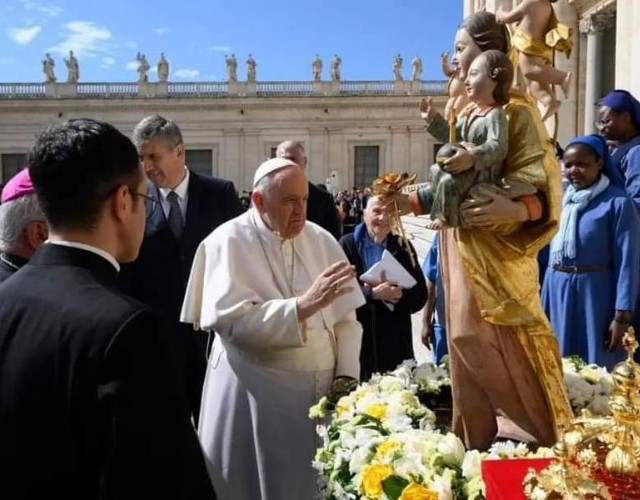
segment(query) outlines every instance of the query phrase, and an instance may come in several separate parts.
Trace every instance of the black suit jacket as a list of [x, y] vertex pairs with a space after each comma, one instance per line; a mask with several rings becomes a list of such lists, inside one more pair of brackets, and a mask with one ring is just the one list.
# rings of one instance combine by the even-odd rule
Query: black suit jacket
[[[137, 260], [131, 265], [125, 266], [123, 277], [132, 295], [155, 309], [173, 322], [178, 322], [181, 308], [195, 252], [200, 242], [220, 224], [242, 213], [242, 209], [239, 199], [231, 182], [190, 172], [187, 208], [184, 228], [180, 240], [175, 239], [160, 203], [149, 218], [145, 228], [145, 236]], [[153, 185], [148, 191], [160, 200], [160, 192]]]
[[[134, 263], [124, 266], [121, 275], [121, 285], [125, 291], [154, 309], [164, 318], [167, 326], [180, 340], [182, 360], [186, 376], [193, 415], [198, 418], [202, 386], [206, 369], [207, 335], [202, 332], [194, 332], [191, 326], [179, 322], [179, 317], [194, 256], [199, 243], [222, 223], [242, 213], [242, 207], [233, 185], [230, 181], [200, 175], [191, 171], [188, 188], [188, 196], [185, 223], [181, 237], [178, 241], [171, 230], [161, 205], [157, 205], [147, 221], [144, 238], [138, 258]], [[149, 193], [160, 199], [160, 194], [156, 186], [150, 185]]]
[[307, 206], [307, 219], [319, 225], [332, 234], [338, 241], [341, 236], [341, 227], [333, 196], [328, 192], [309, 182], [309, 196]]
[[189, 418], [188, 406], [180, 371], [175, 362], [171, 336], [165, 334], [151, 309], [117, 290], [117, 271], [107, 260], [91, 252], [52, 244], [41, 245], [28, 264], [0, 286], [0, 481], [3, 499], [70, 498], [74, 499], [173, 498], [212, 498], [213, 494], [195, 432]]

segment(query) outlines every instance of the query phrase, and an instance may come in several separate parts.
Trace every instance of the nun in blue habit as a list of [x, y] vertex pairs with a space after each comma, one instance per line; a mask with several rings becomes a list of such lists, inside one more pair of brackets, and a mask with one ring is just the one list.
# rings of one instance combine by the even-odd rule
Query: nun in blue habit
[[549, 264], [542, 287], [542, 302], [558, 339], [562, 356], [578, 355], [588, 362], [598, 364], [610, 368], [626, 356], [620, 342], [632, 319], [640, 285], [640, 219], [633, 203], [622, 188], [615, 185], [603, 172], [612, 167], [606, 142], [601, 136], [592, 135], [573, 138], [565, 150], [565, 174], [570, 183], [564, 197], [559, 231], [551, 242]]

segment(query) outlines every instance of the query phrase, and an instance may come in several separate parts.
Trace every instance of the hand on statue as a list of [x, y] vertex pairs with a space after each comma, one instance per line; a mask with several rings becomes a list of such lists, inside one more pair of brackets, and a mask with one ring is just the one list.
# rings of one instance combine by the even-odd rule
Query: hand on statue
[[389, 199], [388, 205], [387, 205], [390, 210], [395, 210], [394, 202], [398, 209], [400, 215], [404, 215], [409, 214], [413, 212], [409, 198], [409, 194], [399, 193], [394, 193]]
[[436, 111], [433, 105], [433, 100], [431, 96], [423, 98], [420, 103], [420, 110], [422, 119], [429, 123], [432, 122], [436, 115]]
[[333, 264], [323, 271], [315, 280], [309, 289], [301, 296], [297, 298], [298, 318], [302, 322], [333, 302], [339, 297], [352, 291], [353, 287], [342, 286], [356, 276], [355, 267], [345, 260]]
[[490, 191], [485, 191], [486, 195], [492, 200], [489, 204], [477, 207], [469, 208], [462, 211], [462, 216], [465, 222], [469, 227], [478, 228], [489, 228], [497, 225], [520, 222], [526, 222], [529, 218], [529, 214], [526, 205], [522, 202], [512, 200], [504, 196], [499, 195]]
[[509, 12], [501, 5], [499, 5], [495, 13], [496, 22], [499, 24], [504, 24], [505, 22], [506, 14]]
[[364, 279], [360, 278], [362, 282], [370, 286], [371, 288], [371, 297], [375, 300], [380, 300], [393, 303], [397, 303], [402, 297], [402, 288], [398, 286], [395, 282], [387, 281], [385, 272], [383, 271], [381, 276], [381, 280], [377, 281]]
[[443, 162], [443, 170], [451, 174], [459, 174], [473, 168], [475, 161], [473, 154], [466, 149], [456, 148], [456, 154]]
[[605, 336], [604, 347], [610, 352], [614, 352], [622, 347], [622, 340], [624, 335], [629, 327], [629, 323], [621, 323], [616, 321], [612, 321], [609, 326], [609, 328]]

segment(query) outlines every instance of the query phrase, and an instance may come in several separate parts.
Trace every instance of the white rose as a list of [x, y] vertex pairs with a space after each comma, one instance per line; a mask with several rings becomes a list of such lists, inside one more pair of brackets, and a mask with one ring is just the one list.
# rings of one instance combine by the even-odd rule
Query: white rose
[[446, 464], [459, 466], [464, 459], [465, 453], [465, 449], [463, 444], [459, 438], [452, 433], [447, 433], [438, 444], [437, 451], [442, 455], [443, 459]]
[[475, 450], [471, 450], [466, 453], [462, 463], [462, 473], [465, 478], [469, 479], [476, 476], [480, 476], [481, 472], [481, 455], [479, 451]]
[[453, 500], [453, 494], [451, 484], [449, 480], [444, 477], [440, 476], [435, 476], [431, 482], [430, 487], [432, 490], [438, 493], [438, 500]]

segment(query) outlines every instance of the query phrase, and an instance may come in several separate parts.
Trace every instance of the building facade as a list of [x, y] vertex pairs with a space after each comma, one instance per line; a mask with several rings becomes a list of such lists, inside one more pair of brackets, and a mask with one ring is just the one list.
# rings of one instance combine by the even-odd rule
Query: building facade
[[421, 97], [431, 94], [439, 107], [444, 107], [446, 83], [421, 81], [360, 82], [314, 82], [84, 83], [0, 84], [0, 183], [24, 165], [26, 153], [36, 133], [48, 125], [74, 117], [89, 117], [108, 121], [128, 135], [141, 118], [150, 114], [159, 114], [176, 120], [183, 132], [187, 153], [187, 165], [197, 171], [222, 177], [233, 181], [239, 191], [250, 190], [254, 171], [262, 161], [272, 156], [278, 143], [287, 138], [303, 142], [309, 159], [308, 176], [313, 183], [326, 183], [334, 190], [368, 186], [377, 175], [390, 171], [416, 172], [424, 181], [438, 145], [425, 131], [418, 108]]
[[[565, 59], [562, 55], [557, 58], [557, 68], [572, 72], [574, 76], [569, 99], [564, 100], [559, 112], [558, 138], [561, 143], [578, 134], [595, 132], [596, 109], [595, 102], [604, 95], [615, 88], [628, 90], [637, 97], [640, 97], [640, 0], [559, 0], [553, 4], [559, 21], [573, 28], [574, 36], [574, 46], [570, 59]], [[479, 10], [485, 9], [493, 12], [501, 5], [509, 9], [519, 4], [523, 0], [463, 0], [465, 17]]]

